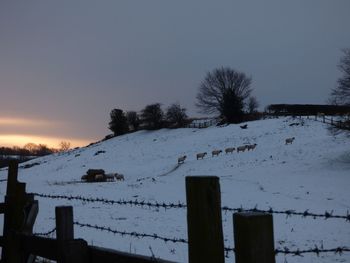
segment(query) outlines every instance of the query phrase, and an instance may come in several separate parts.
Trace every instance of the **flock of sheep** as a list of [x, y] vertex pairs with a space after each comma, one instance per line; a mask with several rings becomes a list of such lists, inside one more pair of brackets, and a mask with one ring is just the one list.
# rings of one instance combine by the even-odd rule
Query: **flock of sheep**
[[[234, 147], [226, 148], [225, 151], [226, 154], [234, 152], [236, 149], [237, 153], [241, 152], [253, 150], [256, 148], [257, 144], [255, 143], [256, 144], [252, 144], [240, 146], [236, 148]], [[196, 154], [196, 158], [197, 160], [202, 159], [207, 155], [207, 152], [201, 152], [203, 153], [198, 153]], [[292, 144], [295, 139], [295, 137], [290, 137], [292, 138], [287, 138], [285, 141], [285, 145], [290, 144]], [[180, 164], [184, 163], [184, 162], [187, 157], [185, 154], [184, 156], [180, 156], [178, 159], [178, 164]], [[222, 153], [222, 150], [213, 150], [212, 153], [212, 157], [217, 156], [221, 153]]]

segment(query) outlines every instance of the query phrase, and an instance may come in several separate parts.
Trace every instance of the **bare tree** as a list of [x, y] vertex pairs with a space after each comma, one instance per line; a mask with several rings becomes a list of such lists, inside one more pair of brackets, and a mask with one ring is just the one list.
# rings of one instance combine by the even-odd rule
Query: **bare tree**
[[37, 144], [33, 143], [28, 143], [24, 145], [24, 149], [25, 149], [32, 153], [32, 154], [36, 154], [36, 151], [37, 153], [39, 147], [38, 146]]
[[343, 76], [338, 79], [336, 88], [332, 90], [331, 95], [331, 100], [334, 104], [339, 105], [350, 105], [350, 48], [348, 48], [343, 50], [344, 55], [341, 59], [339, 64], [338, 67], [343, 74]]
[[249, 97], [247, 105], [249, 114], [251, 114], [256, 113], [259, 106], [259, 104], [256, 98], [257, 97], [252, 96], [250, 97]]
[[71, 146], [71, 143], [67, 141], [61, 141], [59, 144], [59, 151], [63, 151], [62, 152], [69, 150]]
[[166, 117], [167, 121], [174, 125], [176, 126], [174, 127], [184, 127], [186, 123], [186, 121], [188, 117], [186, 113], [186, 109], [185, 108], [181, 108], [180, 104], [172, 104], [171, 106], [167, 108]]
[[197, 96], [197, 101], [196, 105], [202, 113], [212, 114], [213, 113], [218, 113], [228, 121], [226, 122], [235, 123], [242, 121], [244, 113], [243, 109], [245, 102], [252, 92], [251, 85], [252, 78], [247, 76], [243, 73], [227, 67], [222, 67], [206, 74], [205, 79], [201, 82]]
[[39, 156], [43, 156], [51, 154], [55, 151], [54, 150], [47, 147], [47, 145], [43, 144], [39, 144], [38, 146], [37, 155]]

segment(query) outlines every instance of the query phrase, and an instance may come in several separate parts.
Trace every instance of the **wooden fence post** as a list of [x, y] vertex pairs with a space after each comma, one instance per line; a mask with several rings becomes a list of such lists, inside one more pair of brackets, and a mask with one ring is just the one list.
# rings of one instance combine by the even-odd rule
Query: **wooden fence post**
[[224, 263], [224, 248], [222, 224], [221, 213], [221, 200], [219, 178], [215, 176], [187, 176], [186, 181], [187, 213], [189, 252], [189, 263], [214, 263]]
[[73, 210], [72, 206], [62, 206], [55, 208], [56, 222], [56, 236], [58, 243], [58, 247], [59, 263], [82, 263], [89, 262], [88, 257], [88, 247], [86, 241], [80, 239], [74, 240]]
[[26, 216], [24, 212], [25, 207], [28, 202], [27, 196], [25, 192], [26, 183], [20, 183], [17, 181], [18, 171], [18, 161], [10, 161], [9, 166], [8, 172], [7, 189], [5, 199], [5, 206], [3, 234], [4, 238], [4, 246], [2, 250], [2, 256], [1, 258], [3, 262], [14, 263], [21, 262], [22, 256], [20, 246], [20, 239], [16, 232], [21, 231], [25, 222], [25, 218]]
[[243, 213], [235, 213], [233, 216], [235, 249], [235, 255], [236, 263], [275, 263], [274, 239], [273, 232], [273, 219], [271, 214], [251, 212]]

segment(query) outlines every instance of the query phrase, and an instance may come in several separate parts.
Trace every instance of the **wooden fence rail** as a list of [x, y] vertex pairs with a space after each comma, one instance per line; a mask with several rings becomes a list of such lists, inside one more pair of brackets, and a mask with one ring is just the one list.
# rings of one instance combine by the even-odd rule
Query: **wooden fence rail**
[[[164, 263], [171, 263], [171, 261], [122, 252], [115, 250], [91, 246], [84, 240], [74, 238], [73, 208], [69, 206], [55, 207], [56, 229], [56, 238], [41, 237], [32, 235], [33, 226], [38, 212], [38, 201], [34, 200], [33, 195], [25, 193], [25, 184], [17, 181], [18, 164], [14, 161], [10, 163], [7, 184], [7, 191], [4, 203], [0, 205], [0, 210], [4, 215], [3, 237], [0, 237], [0, 244], [2, 248], [1, 263], [34, 263], [37, 256], [62, 263], [149, 263], [153, 262]], [[221, 198], [219, 178], [214, 176], [187, 176], [186, 181], [187, 210], [189, 263], [225, 263], [225, 254], [221, 215]], [[236, 263], [275, 263], [275, 256], [274, 251], [272, 215], [261, 213], [237, 213], [233, 216]]]

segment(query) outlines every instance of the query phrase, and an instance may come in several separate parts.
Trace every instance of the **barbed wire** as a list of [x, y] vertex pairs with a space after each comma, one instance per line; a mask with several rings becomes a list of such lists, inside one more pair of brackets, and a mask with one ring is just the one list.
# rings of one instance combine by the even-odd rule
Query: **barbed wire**
[[33, 235], [38, 236], [48, 236], [55, 232], [56, 232], [56, 227], [53, 228], [53, 229], [47, 232], [37, 232], [33, 233]]
[[181, 202], [175, 203], [156, 202], [152, 202], [140, 201], [136, 199], [134, 200], [127, 200], [121, 199], [117, 200], [113, 200], [102, 198], [96, 198], [77, 196], [54, 195], [52, 195], [48, 194], [30, 193], [36, 196], [44, 198], [57, 199], [61, 199], [76, 200], [86, 202], [98, 202], [108, 204], [128, 205], [152, 208], [162, 208], [166, 209], [177, 208], [186, 208], [187, 206]]
[[118, 234], [122, 236], [129, 236], [139, 238], [151, 238], [161, 240], [165, 242], [179, 243], [183, 243], [188, 244], [188, 240], [181, 238], [174, 238], [164, 237], [157, 234], [137, 233], [139, 232], [131, 231], [133, 232], [124, 231], [113, 229], [109, 227], [103, 226], [94, 225], [92, 224], [82, 223], [75, 221], [74, 224], [80, 227], [85, 227], [99, 230], [109, 232], [114, 234]]
[[[179, 243], [188, 244], [187, 240], [183, 238], [174, 238], [164, 237], [157, 234], [138, 233], [134, 231], [132, 232], [116, 230], [109, 227], [89, 224], [77, 222], [74, 222], [74, 224], [81, 227], [85, 227], [109, 232], [114, 234], [118, 234], [122, 236], [129, 236], [139, 238], [149, 238], [161, 240], [165, 242]], [[316, 246], [313, 248], [301, 250], [300, 249], [292, 250], [286, 247], [282, 248], [275, 249], [275, 255], [280, 254], [298, 256], [303, 256], [303, 254], [308, 254], [313, 253], [318, 256], [322, 253], [333, 253], [341, 255], [345, 252], [350, 252], [350, 248], [345, 246], [341, 247], [341, 246], [334, 248], [328, 249], [324, 249], [323, 246], [320, 248]], [[231, 247], [224, 247], [225, 257], [229, 257], [229, 253], [236, 253], [235, 248]]]
[[[309, 254], [313, 253], [317, 255], [318, 256], [322, 253], [333, 253], [341, 255], [345, 252], [350, 252], [350, 248], [348, 247], [339, 247], [328, 249], [320, 248], [316, 246], [313, 248], [301, 250], [300, 249], [292, 250], [286, 247], [282, 249], [276, 249], [274, 250], [275, 254], [276, 255], [280, 254], [296, 256], [302, 256], [305, 254]], [[235, 248], [224, 247], [225, 255], [227, 258], [230, 252], [236, 253], [236, 252]]]
[[[137, 238], [151, 238], [155, 240], [160, 240], [165, 242], [165, 243], [169, 242], [176, 243], [188, 244], [188, 240], [181, 238], [175, 238], [165, 237], [157, 234], [153, 234], [141, 233], [135, 231], [129, 232], [131, 231], [123, 231], [104, 226], [95, 225], [86, 223], [82, 223], [75, 220], [74, 225], [84, 228], [84, 227], [94, 229], [124, 236], [129, 236]], [[299, 249], [295, 249], [293, 250], [286, 247], [274, 249], [275, 255], [282, 254], [296, 256], [302, 256], [305, 254], [310, 254], [312, 253], [318, 256], [322, 253], [333, 253], [341, 255], [346, 252], [350, 252], [350, 247], [342, 246], [334, 247], [336, 248], [324, 249], [322, 245], [321, 248], [315, 246], [314, 248], [304, 249], [303, 250]], [[226, 258], [230, 257], [230, 253], [236, 253], [235, 248], [231, 247], [224, 247], [224, 252]], [[45, 232], [33, 233], [33, 235], [40, 236], [48, 236], [56, 231], [56, 227], [49, 231]]]
[[295, 215], [296, 216], [307, 217], [311, 217], [315, 219], [318, 218], [330, 219], [328, 218], [344, 219], [349, 222], [350, 222], [350, 215], [348, 210], [346, 215], [333, 215], [333, 211], [328, 212], [328, 211], [323, 212], [325, 213], [315, 213], [309, 212], [309, 210], [308, 209], [302, 212], [298, 212], [294, 210], [275, 210], [271, 207], [267, 210], [259, 209], [256, 207], [250, 209], [242, 208], [232, 208], [225, 206], [221, 209], [225, 212], [258, 212], [274, 214], [283, 214], [287, 216], [288, 217]]
[[281, 254], [297, 256], [301, 256], [304, 254], [313, 253], [319, 256], [319, 254], [324, 253], [333, 253], [341, 255], [342, 254], [345, 252], [350, 252], [350, 248], [348, 247], [339, 247], [328, 249], [318, 248], [316, 245], [315, 248], [313, 248], [302, 250], [296, 249], [298, 250], [291, 250], [286, 247], [285, 247], [282, 249], [275, 249], [275, 254]]
[[[98, 202], [112, 205], [114, 204], [123, 205], [140, 206], [140, 207], [172, 209], [183, 209], [188, 207], [179, 201], [178, 203], [154, 202], [134, 200], [127, 200], [121, 199], [117, 200], [113, 200], [102, 198], [97, 198], [77, 196], [53, 195], [49, 194], [31, 193], [35, 196], [45, 198], [55, 199], [59, 199], [76, 200], [84, 202]], [[307, 210], [300, 212], [291, 209], [287, 210], [275, 210], [271, 207], [266, 210], [262, 209], [258, 209], [257, 206], [253, 208], [245, 208], [241, 207], [237, 208], [232, 208], [227, 206], [223, 206], [221, 211], [228, 212], [258, 212], [274, 214], [283, 214], [288, 217], [293, 216], [310, 217], [315, 219], [318, 218], [331, 219], [329, 218], [338, 219], [344, 219], [348, 222], [350, 222], [350, 215], [348, 210], [346, 215], [334, 215], [332, 211], [326, 211], [323, 213], [314, 213]]]

